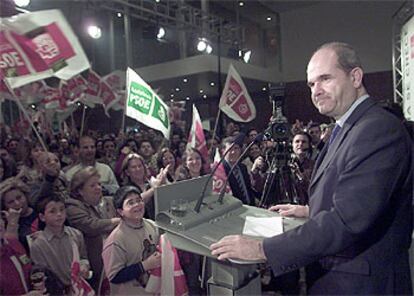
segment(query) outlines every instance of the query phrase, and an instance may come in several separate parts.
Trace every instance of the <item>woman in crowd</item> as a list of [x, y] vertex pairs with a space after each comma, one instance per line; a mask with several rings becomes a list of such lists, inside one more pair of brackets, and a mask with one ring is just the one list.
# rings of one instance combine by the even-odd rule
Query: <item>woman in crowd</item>
[[[20, 216], [21, 210], [16, 210], [12, 208], [7, 209], [9, 210], [3, 211], [4, 215], [0, 219], [0, 270], [2, 271], [2, 275], [0, 278], [0, 295], [22, 295], [28, 293], [30, 288], [29, 279], [31, 268], [31, 262], [24, 248], [18, 240], [18, 221]], [[32, 291], [29, 295], [43, 295], [40, 291], [36, 293]]]
[[28, 186], [19, 179], [17, 177], [13, 177], [3, 181], [0, 185], [1, 208], [6, 211], [12, 209], [20, 212], [20, 217], [18, 223], [19, 224], [18, 233], [19, 240], [29, 254], [29, 249], [27, 240], [26, 236], [31, 234], [39, 230], [38, 220], [38, 216], [34, 209], [29, 206], [27, 196], [29, 192]]
[[96, 209], [102, 198], [102, 188], [99, 181], [100, 177], [97, 171], [94, 167], [89, 166], [78, 171], [72, 178], [70, 186], [70, 193], [71, 197], [66, 202], [67, 218], [71, 226], [77, 228], [83, 233], [88, 256], [93, 274], [92, 278], [90, 282], [95, 291], [99, 292], [102, 275], [103, 264], [101, 256], [104, 238], [118, 225], [120, 218], [115, 217], [111, 218], [103, 218], [103, 215]]
[[175, 171], [177, 167], [176, 157], [175, 156], [172, 151], [168, 148], [162, 148], [160, 152], [158, 153], [157, 162], [157, 166], [160, 173], [162, 169], [167, 168], [167, 172], [166, 176], [167, 180], [167, 183], [172, 183], [176, 181], [175, 178]]
[[185, 150], [183, 154], [182, 160], [182, 164], [177, 168], [175, 176], [177, 181], [190, 179], [199, 177], [205, 174], [204, 167], [204, 160], [199, 150], [194, 148], [190, 148]]
[[24, 164], [20, 173], [21, 176], [25, 183], [30, 187], [37, 182], [42, 181], [42, 172], [40, 160], [40, 156], [44, 151], [43, 146], [38, 142], [30, 143], [24, 160]]
[[[202, 295], [201, 284], [199, 280], [199, 277], [201, 273], [201, 256], [191, 253], [179, 250], [178, 253], [181, 265], [185, 275], [190, 295]], [[183, 153], [182, 164], [177, 170], [176, 173], [176, 177], [177, 181], [190, 179], [199, 177], [205, 174], [204, 167], [204, 161], [200, 151], [194, 148], [189, 148]]]
[[122, 173], [123, 185], [130, 185], [134, 186], [138, 188], [145, 203], [145, 217], [155, 220], [154, 203], [153, 197], [155, 188], [165, 183], [166, 175], [168, 171], [168, 166], [160, 171], [156, 178], [152, 178], [152, 181], [150, 182], [146, 165], [144, 159], [139, 154], [133, 153], [126, 156], [123, 161], [122, 166]]

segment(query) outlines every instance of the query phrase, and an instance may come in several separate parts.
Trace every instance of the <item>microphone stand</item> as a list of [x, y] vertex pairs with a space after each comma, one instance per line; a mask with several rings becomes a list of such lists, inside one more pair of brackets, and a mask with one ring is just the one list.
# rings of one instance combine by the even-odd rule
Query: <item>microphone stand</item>
[[[243, 158], [247, 153], [252, 145], [259, 139], [263, 137], [263, 136], [264, 135], [260, 134], [256, 136], [254, 140], [250, 143], [248, 145], [241, 155], [240, 155], [236, 161], [231, 167], [229, 173], [227, 174], [227, 178], [225, 183], [221, 191], [220, 191], [218, 200], [221, 204], [223, 203], [223, 199], [226, 187], [228, 183], [229, 177], [233, 172], [236, 167]], [[227, 150], [231, 150], [230, 148]]]
[[213, 169], [205, 184], [198, 200], [194, 208], [194, 211], [198, 213], [200, 212], [200, 209], [204, 198], [205, 192], [210, 181], [214, 175], [214, 174], [220, 165], [223, 161], [225, 157], [231, 150], [235, 144], [236, 143], [232, 143], [230, 147], [225, 152]]

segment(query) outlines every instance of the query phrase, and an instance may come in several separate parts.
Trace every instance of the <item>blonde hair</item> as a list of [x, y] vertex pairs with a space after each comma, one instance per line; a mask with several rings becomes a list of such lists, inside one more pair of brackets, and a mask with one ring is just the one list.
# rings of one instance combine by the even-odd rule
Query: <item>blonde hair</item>
[[90, 178], [96, 176], [99, 178], [100, 176], [96, 168], [92, 166], [88, 166], [84, 168], [75, 173], [70, 183], [70, 196], [76, 199], [81, 199], [80, 193], [79, 192], [80, 190]]
[[30, 191], [30, 190], [27, 184], [25, 184], [22, 180], [17, 177], [12, 177], [7, 179], [0, 183], [0, 200], [1, 208], [4, 209], [4, 201], [3, 197], [9, 192], [13, 190], [17, 190], [23, 193], [27, 200], [27, 195]]

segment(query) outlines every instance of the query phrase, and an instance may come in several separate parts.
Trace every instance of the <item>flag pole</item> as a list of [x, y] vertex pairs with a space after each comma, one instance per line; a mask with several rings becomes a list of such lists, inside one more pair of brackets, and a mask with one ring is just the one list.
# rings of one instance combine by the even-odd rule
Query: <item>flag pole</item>
[[82, 119], [81, 122], [80, 137], [82, 137], [83, 136], [84, 126], [86, 111], [86, 105], [83, 105]]
[[48, 151], [47, 147], [44, 142], [38, 131], [34, 125], [30, 117], [18, 98], [14, 91], [12, 87], [11, 88], [6, 80], [4, 80], [6, 85], [14, 98], [17, 105], [23, 114], [24, 116], [28, 121], [31, 127], [35, 133], [39, 141], [39, 142], [45, 151]]

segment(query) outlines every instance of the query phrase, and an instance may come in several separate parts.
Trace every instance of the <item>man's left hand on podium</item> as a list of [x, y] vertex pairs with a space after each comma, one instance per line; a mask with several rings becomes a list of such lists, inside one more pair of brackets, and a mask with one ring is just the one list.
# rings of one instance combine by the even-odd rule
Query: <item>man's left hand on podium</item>
[[264, 253], [263, 248], [262, 240], [253, 239], [240, 235], [230, 235], [224, 237], [216, 243], [210, 245], [210, 249], [213, 255], [217, 256], [217, 260], [234, 259], [238, 259], [250, 261], [255, 261], [266, 260], [266, 257]]

